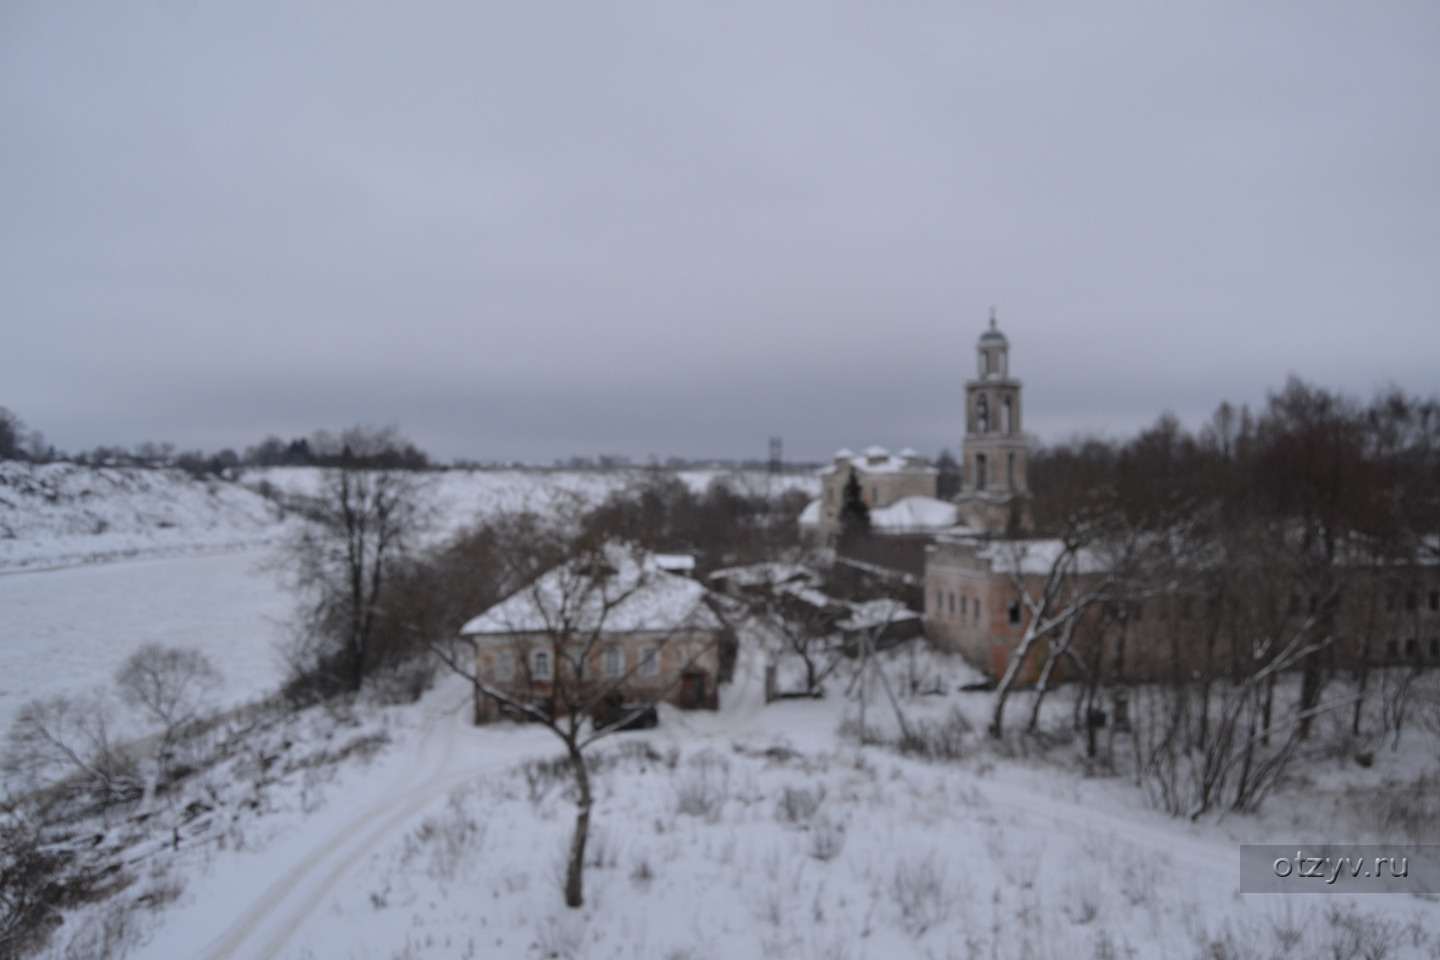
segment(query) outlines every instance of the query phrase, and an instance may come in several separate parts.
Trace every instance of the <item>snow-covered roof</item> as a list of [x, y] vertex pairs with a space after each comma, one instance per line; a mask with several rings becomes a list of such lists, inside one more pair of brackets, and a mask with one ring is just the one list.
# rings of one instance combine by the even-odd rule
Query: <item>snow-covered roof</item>
[[[991, 561], [993, 572], [1004, 573], [1015, 571], [1025, 574], [1047, 574], [1065, 548], [1063, 541], [1056, 539], [1036, 539], [1032, 540], [999, 540], [990, 542], [978, 551], [977, 556]], [[1102, 558], [1093, 550], [1082, 548], [1076, 554], [1072, 573], [1091, 574], [1103, 572], [1107, 567]]]
[[955, 504], [931, 497], [916, 495], [905, 497], [886, 507], [870, 510], [870, 517], [872, 528], [888, 533], [936, 531], [954, 526], [957, 521], [957, 508]]
[[556, 568], [462, 626], [460, 634], [470, 636], [558, 630], [562, 624], [581, 634], [597, 630], [610, 633], [688, 629], [719, 629], [723, 625], [704, 602], [707, 590], [695, 580], [665, 571], [652, 555], [618, 543], [607, 544], [603, 554], [604, 572], [597, 577], [589, 558], [580, 558]]
[[916, 619], [921, 615], [909, 608], [902, 602], [888, 597], [864, 602], [853, 602], [848, 604], [850, 611], [846, 617], [837, 624], [841, 629], [848, 630], [868, 629], [905, 620]]
[[652, 555], [653, 562], [659, 569], [674, 573], [688, 573], [694, 570], [696, 563], [694, 556], [686, 554], [657, 554]]
[[799, 525], [804, 526], [819, 526], [821, 519], [821, 500], [818, 498], [810, 500], [800, 514], [798, 520]]
[[788, 583], [811, 584], [819, 578], [812, 568], [797, 563], [767, 562], [748, 565], [725, 568], [714, 571], [709, 575], [712, 581], [725, 581], [740, 587], [770, 586], [775, 587]]
[[817, 472], [821, 475], [832, 475], [836, 473], [848, 473], [852, 467], [863, 474], [890, 473], [939, 473], [936, 469], [930, 466], [911, 448], [906, 448], [898, 454], [890, 454], [884, 447], [870, 446], [859, 457], [847, 449], [838, 450], [832, 463]]

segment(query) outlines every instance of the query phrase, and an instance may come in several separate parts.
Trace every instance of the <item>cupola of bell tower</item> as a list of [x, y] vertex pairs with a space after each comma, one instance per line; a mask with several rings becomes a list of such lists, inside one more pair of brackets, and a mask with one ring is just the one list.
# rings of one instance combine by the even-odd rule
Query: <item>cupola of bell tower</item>
[[982, 334], [977, 345], [978, 375], [980, 379], [1002, 379], [1008, 376], [1008, 341], [998, 329], [995, 314], [992, 307], [989, 329]]

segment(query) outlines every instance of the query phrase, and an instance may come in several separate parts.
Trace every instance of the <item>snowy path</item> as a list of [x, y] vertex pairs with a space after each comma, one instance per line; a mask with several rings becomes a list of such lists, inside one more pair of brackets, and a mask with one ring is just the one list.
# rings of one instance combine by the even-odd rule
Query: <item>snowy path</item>
[[553, 752], [554, 737], [540, 728], [479, 731], [470, 724], [470, 695], [465, 687], [447, 682], [420, 706], [425, 712], [420, 731], [407, 734], [401, 748], [362, 772], [345, 797], [302, 822], [291, 837], [275, 842], [254, 855], [238, 854], [226, 858], [223, 886], [210, 876], [196, 902], [172, 913], [164, 930], [136, 956], [157, 958], [194, 957], [209, 960], [278, 958], [307, 921], [323, 909], [326, 899], [363, 858], [405, 834], [426, 809], [456, 788], [484, 774], [503, 771], [532, 755]]
[[[406, 733], [404, 743], [415, 747], [407, 756], [403, 746], [367, 771], [351, 795], [314, 815], [303, 826], [324, 828], [277, 842], [243, 863], [226, 864], [224, 890], [211, 876], [197, 902], [171, 913], [157, 938], [136, 955], [143, 958], [197, 957], [201, 960], [269, 960], [282, 957], [309, 921], [325, 910], [327, 899], [365, 858], [400, 840], [429, 809], [458, 787], [487, 774], [501, 773], [532, 757], [553, 755], [558, 745], [552, 734], [540, 727], [475, 728], [470, 722], [471, 695], [465, 686], [449, 680], [423, 701], [421, 731]], [[665, 723], [649, 737], [694, 746], [696, 740], [728, 739], [765, 733], [763, 682], [758, 661], [742, 658], [721, 714], [689, 714], [667, 709]]]

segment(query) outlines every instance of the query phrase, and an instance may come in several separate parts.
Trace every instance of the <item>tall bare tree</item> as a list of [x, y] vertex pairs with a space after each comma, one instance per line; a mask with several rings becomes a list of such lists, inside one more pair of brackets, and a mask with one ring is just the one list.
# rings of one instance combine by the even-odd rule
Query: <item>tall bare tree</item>
[[375, 643], [377, 622], [385, 615], [380, 600], [400, 562], [413, 550], [430, 517], [425, 476], [413, 468], [413, 446], [404, 441], [395, 428], [354, 427], [333, 438], [323, 435], [316, 438], [326, 463], [317, 493], [296, 498], [293, 505], [306, 521], [291, 542], [289, 555], [298, 586], [307, 600], [307, 633], [295, 656], [295, 671], [317, 685], [318, 691], [358, 690], [369, 673], [386, 662], [392, 652]]

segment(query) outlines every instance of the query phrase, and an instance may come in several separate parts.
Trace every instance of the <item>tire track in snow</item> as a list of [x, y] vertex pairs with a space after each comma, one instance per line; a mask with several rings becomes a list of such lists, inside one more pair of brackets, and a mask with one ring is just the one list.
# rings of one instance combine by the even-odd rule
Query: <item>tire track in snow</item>
[[[400, 825], [456, 787], [479, 774], [515, 764], [516, 758], [509, 755], [492, 763], [456, 771], [452, 769], [459, 727], [465, 722], [458, 717], [468, 699], [442, 716], [444, 736], [439, 758], [431, 760], [425, 751], [419, 751], [403, 777], [383, 795], [381, 801], [331, 834], [331, 841], [322, 844], [266, 888], [265, 892], [198, 955], [205, 960], [227, 960], [239, 956], [270, 958], [277, 956], [298, 929], [357, 862], [385, 840]], [[257, 950], [247, 952], [244, 948], [260, 936], [266, 937]], [[318, 882], [313, 876], [324, 871]], [[297, 902], [296, 892], [305, 891]]]

